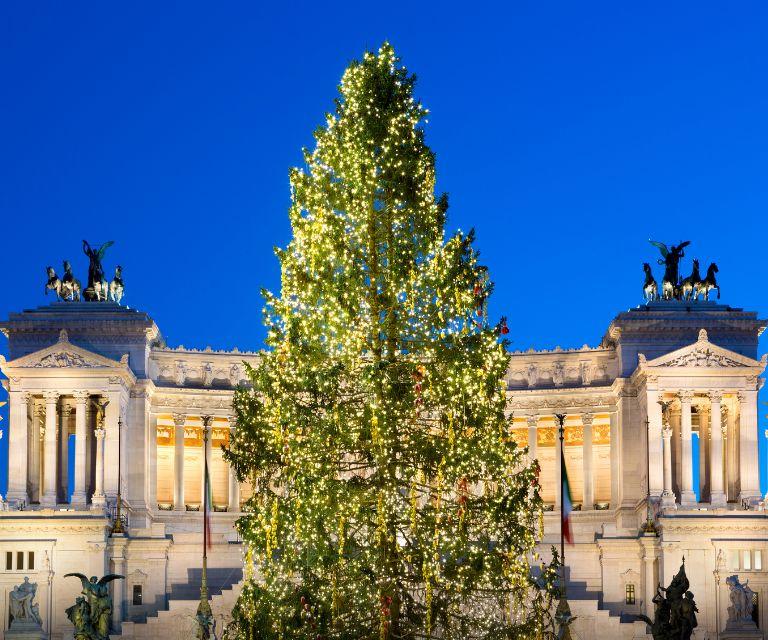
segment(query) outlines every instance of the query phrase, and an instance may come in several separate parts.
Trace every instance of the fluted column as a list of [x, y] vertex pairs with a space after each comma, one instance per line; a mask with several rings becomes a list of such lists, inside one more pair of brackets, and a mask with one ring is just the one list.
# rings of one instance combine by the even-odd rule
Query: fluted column
[[682, 464], [681, 493], [681, 506], [692, 506], [696, 504], [696, 496], [693, 490], [692, 440], [692, 429], [691, 406], [693, 398], [693, 392], [689, 390], [684, 390], [679, 393], [681, 404], [681, 436], [682, 440], [681, 444]]
[[594, 415], [586, 412], [581, 417], [583, 428], [583, 491], [582, 510], [594, 510], [594, 488], [593, 465], [593, 436], [592, 427]]
[[63, 504], [69, 501], [68, 481], [69, 463], [69, 435], [73, 410], [69, 400], [61, 398], [60, 404], [59, 428], [57, 438], [58, 438], [59, 456], [57, 461], [58, 475], [58, 489], [57, 494], [58, 502]]
[[675, 495], [672, 486], [672, 462], [671, 441], [673, 430], [667, 423], [663, 429], [662, 433], [663, 437], [663, 465], [664, 487], [662, 495], [662, 503], [663, 507], [674, 507], [675, 503]]
[[186, 415], [182, 414], [173, 414], [175, 429], [174, 437], [175, 441], [174, 474], [174, 509], [177, 511], [186, 511], [184, 488], [184, 459], [185, 455], [184, 434], [186, 419]]
[[698, 440], [699, 452], [699, 482], [700, 492], [698, 497], [700, 502], [711, 502], [711, 488], [709, 480], [711, 471], [710, 456], [710, 404], [704, 406], [698, 405], [699, 427], [699, 436]]
[[739, 440], [740, 500], [752, 501], [761, 498], [759, 487], [758, 438], [757, 389], [739, 391], [738, 396], [740, 405]]
[[[657, 390], [648, 390], [647, 394], [648, 438], [648, 456], [650, 461], [649, 478], [649, 485], [651, 496], [660, 497], [665, 487], [664, 482], [665, 457], [669, 444], [666, 440], [662, 441], [662, 433], [663, 425], [662, 408], [658, 401], [662, 398]], [[670, 453], [670, 474], [671, 472], [671, 451]]]
[[724, 507], [727, 502], [723, 484], [723, 449], [721, 415], [721, 409], [722, 391], [712, 391], [709, 395], [711, 404], [710, 415], [710, 457], [710, 502], [713, 507]]
[[528, 431], [528, 443], [529, 457], [532, 459], [536, 459], [538, 455], [537, 448], [537, 433], [538, 415], [531, 415], [527, 417]]
[[46, 410], [44, 448], [44, 487], [40, 505], [48, 507], [55, 507], [57, 500], [57, 481], [58, 477], [57, 464], [57, 404], [59, 396], [58, 392], [44, 392]]
[[8, 483], [7, 500], [14, 506], [20, 502], [29, 503], [28, 488], [28, 412], [29, 394], [24, 391], [9, 391], [10, 401], [9, 450]]
[[[229, 465], [228, 470], [229, 487], [228, 485], [228, 512], [237, 513], [241, 511], [240, 502], [240, 484], [233, 467]], [[230, 443], [231, 443], [235, 425], [233, 417], [230, 417], [229, 421], [230, 425]]]
[[205, 493], [205, 474], [206, 460], [209, 472], [209, 483], [212, 479], [211, 455], [212, 449], [212, 430], [211, 426], [213, 422], [212, 416], [201, 416], [201, 420], [203, 424], [203, 439], [201, 463], [200, 509], [202, 513], [204, 503], [206, 498]]
[[41, 453], [42, 451], [41, 441], [44, 430], [42, 426], [44, 419], [44, 408], [32, 399], [30, 408], [31, 410], [31, 415], [28, 457], [28, 477], [29, 503], [39, 502], [41, 497], [42, 475]]
[[94, 510], [103, 509], [106, 504], [106, 497], [104, 491], [104, 444], [106, 435], [106, 431], [102, 423], [94, 430], [94, 436], [96, 440], [95, 480], [95, 487], [92, 499], [92, 507]]
[[154, 510], [158, 509], [157, 480], [157, 455], [158, 451], [157, 432], [158, 414], [150, 410], [149, 421], [149, 431], [147, 452], [148, 464], [148, 475], [147, 504], [149, 509]]
[[72, 496], [72, 503], [81, 506], [86, 504], [86, 446], [87, 432], [86, 413], [87, 401], [89, 396], [88, 391], [75, 391], [73, 395], [75, 399], [75, 457], [74, 488]]
[[554, 511], [557, 512], [560, 507], [562, 496], [562, 494], [561, 460], [564, 460], [564, 456], [563, 449], [564, 443], [561, 443], [559, 435], [559, 424], [556, 417], [555, 419], [555, 458], [554, 462], [555, 474], [555, 502]]

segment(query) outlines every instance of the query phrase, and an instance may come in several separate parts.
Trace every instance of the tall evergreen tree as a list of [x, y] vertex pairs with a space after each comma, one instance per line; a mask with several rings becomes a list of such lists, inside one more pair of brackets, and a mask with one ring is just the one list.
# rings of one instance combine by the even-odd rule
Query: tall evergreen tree
[[336, 638], [349, 640], [411, 638], [540, 638], [547, 632], [551, 593], [546, 572], [543, 586], [532, 578], [531, 565], [541, 514], [536, 465], [513, 442], [505, 413], [506, 321], [489, 326], [485, 306], [492, 286], [474, 248], [472, 233], [444, 236], [447, 198], [435, 196], [435, 157], [423, 139], [427, 110], [413, 97], [414, 81], [388, 43], [345, 70], [335, 111], [315, 133], [316, 149], [304, 152], [306, 167], [290, 171], [292, 241], [277, 253], [283, 274], [280, 297], [265, 291], [268, 350], [249, 373], [252, 387], [236, 392], [237, 429], [227, 456], [241, 477], [252, 480], [255, 492], [238, 526], [247, 547], [247, 568], [256, 567], [238, 602], [229, 634], [232, 638]]

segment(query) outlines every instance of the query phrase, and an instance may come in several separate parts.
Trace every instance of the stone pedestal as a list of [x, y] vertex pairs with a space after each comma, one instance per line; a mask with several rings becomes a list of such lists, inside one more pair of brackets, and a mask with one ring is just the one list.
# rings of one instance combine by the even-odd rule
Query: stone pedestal
[[44, 640], [48, 637], [43, 631], [41, 626], [37, 622], [27, 621], [22, 621], [14, 620], [11, 624], [9, 630], [4, 633], [7, 640]]
[[755, 623], [751, 621], [743, 621], [739, 622], [729, 621], [726, 626], [725, 630], [721, 632], [719, 636], [720, 640], [764, 640], [764, 635], [762, 631], [758, 629]]

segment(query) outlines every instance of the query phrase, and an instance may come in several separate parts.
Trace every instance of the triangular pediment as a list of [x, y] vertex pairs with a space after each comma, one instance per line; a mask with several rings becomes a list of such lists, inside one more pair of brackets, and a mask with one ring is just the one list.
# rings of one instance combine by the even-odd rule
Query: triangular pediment
[[689, 367], [714, 369], [733, 368], [764, 368], [766, 364], [765, 355], [760, 362], [709, 342], [707, 332], [702, 329], [696, 342], [692, 344], [651, 360], [646, 360], [643, 355], [639, 354], [641, 368], [691, 368]]
[[62, 330], [57, 343], [35, 352], [26, 355], [4, 364], [4, 368], [23, 369], [59, 369], [63, 368], [80, 369], [112, 369], [116, 368], [127, 369], [127, 355], [118, 361], [97, 354], [69, 342], [66, 330]]

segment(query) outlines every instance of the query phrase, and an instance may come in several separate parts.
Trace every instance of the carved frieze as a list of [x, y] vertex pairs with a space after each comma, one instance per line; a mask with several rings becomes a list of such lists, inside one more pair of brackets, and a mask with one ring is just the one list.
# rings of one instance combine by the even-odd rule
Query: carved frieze
[[717, 353], [710, 348], [706, 347], [698, 348], [697, 348], [688, 353], [679, 356], [660, 365], [666, 367], [703, 367], [716, 368], [739, 367], [744, 367], [745, 365], [723, 354]]
[[63, 368], [67, 367], [86, 368], [94, 368], [103, 367], [103, 365], [88, 360], [81, 355], [70, 351], [59, 351], [45, 356], [35, 363], [30, 366], [34, 368]]

